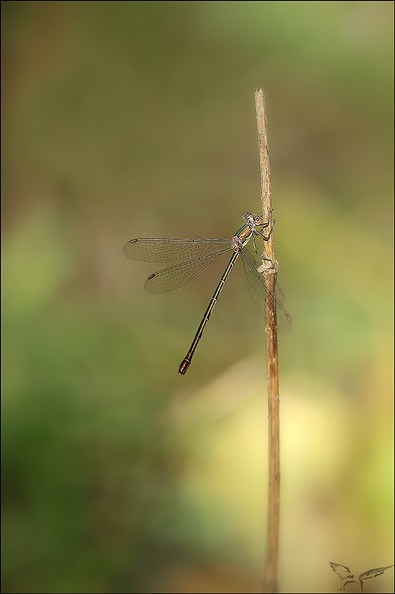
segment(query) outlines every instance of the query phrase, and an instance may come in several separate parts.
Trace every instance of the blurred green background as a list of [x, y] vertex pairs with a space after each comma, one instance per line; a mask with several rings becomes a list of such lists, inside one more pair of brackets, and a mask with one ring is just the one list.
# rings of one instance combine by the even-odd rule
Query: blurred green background
[[[133, 237], [230, 237], [240, 225], [243, 210], [260, 211], [260, 187], [254, 101], [255, 88], [263, 87], [266, 96], [279, 278], [293, 322], [293, 332], [280, 338], [282, 492], [279, 591], [334, 591], [341, 584], [327, 562], [346, 564], [355, 574], [393, 561], [393, 2], [2, 2], [3, 246], [2, 592], [259, 592], [262, 585], [267, 503], [267, 417], [263, 322], [250, 302], [240, 265], [235, 266], [186, 377], [176, 374], [227, 258], [192, 284], [165, 295], [146, 295], [143, 280], [162, 265], [135, 263], [123, 256], [122, 246]], [[393, 592], [393, 569], [365, 584], [365, 591]]]

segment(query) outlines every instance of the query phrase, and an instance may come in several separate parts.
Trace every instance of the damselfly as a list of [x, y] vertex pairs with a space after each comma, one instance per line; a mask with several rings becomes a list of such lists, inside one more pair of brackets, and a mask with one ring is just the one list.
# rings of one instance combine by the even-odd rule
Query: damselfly
[[[250, 251], [245, 246], [252, 237], [256, 253], [255, 236], [261, 236], [266, 242], [269, 238], [272, 230], [271, 216], [267, 222], [263, 222], [262, 217], [247, 211], [243, 213], [244, 224], [236, 232], [232, 239], [209, 239], [145, 238], [132, 239], [124, 245], [123, 251], [126, 256], [135, 260], [149, 262], [180, 262], [172, 266], [151, 274], [147, 279], [144, 287], [147, 293], [163, 293], [179, 288], [195, 279], [213, 264], [217, 259], [219, 255], [228, 251], [233, 252], [205, 312], [189, 350], [179, 367], [179, 374], [184, 375], [188, 369], [197, 346], [226, 281], [237, 259], [241, 256], [248, 288], [254, 303], [263, 316], [265, 312], [265, 299], [276, 300], [277, 309], [282, 326], [287, 328], [292, 324], [291, 317], [281, 302], [271, 292], [266, 285], [263, 276], [257, 271], [258, 265]], [[270, 227], [268, 235], [264, 234], [263, 230]]]

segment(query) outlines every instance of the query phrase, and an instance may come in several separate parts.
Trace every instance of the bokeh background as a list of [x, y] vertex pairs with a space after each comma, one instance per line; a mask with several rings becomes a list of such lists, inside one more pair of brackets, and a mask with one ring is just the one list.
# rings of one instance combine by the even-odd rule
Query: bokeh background
[[[252, 306], [239, 264], [231, 275], [186, 377], [176, 374], [227, 258], [190, 285], [165, 295], [146, 295], [143, 280], [162, 265], [133, 262], [122, 255], [123, 244], [133, 237], [230, 237], [240, 225], [243, 210], [260, 211], [260, 189], [254, 99], [255, 88], [265, 89], [275, 217], [275, 246], [287, 308], [293, 316], [293, 332], [280, 338], [280, 366], [282, 482], [279, 589], [284, 592], [333, 591], [341, 585], [327, 562], [346, 564], [355, 574], [393, 562], [393, 2], [2, 2], [3, 260], [2, 457], [2, 592], [260, 592], [262, 585], [267, 503], [267, 416], [263, 321]], [[392, 569], [365, 584], [365, 591], [393, 592]]]

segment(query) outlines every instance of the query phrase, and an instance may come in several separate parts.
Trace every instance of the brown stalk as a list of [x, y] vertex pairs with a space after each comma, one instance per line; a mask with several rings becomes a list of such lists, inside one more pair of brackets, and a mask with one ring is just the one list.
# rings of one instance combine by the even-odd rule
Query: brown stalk
[[[276, 305], [275, 299], [266, 299], [265, 326], [268, 405], [268, 426], [269, 446], [268, 453], [269, 457], [268, 474], [269, 481], [266, 555], [264, 567], [264, 580], [263, 591], [267, 593], [274, 593], [278, 592], [277, 585], [280, 504], [280, 475], [279, 410], [279, 388]], [[267, 137], [267, 124], [265, 100], [262, 89], [255, 91], [255, 99], [262, 198], [262, 213], [264, 221], [268, 221], [271, 215], [272, 207], [270, 175], [270, 167]], [[274, 254], [273, 232], [264, 246], [264, 267], [265, 282], [273, 296], [275, 294], [277, 271], [277, 264]], [[267, 266], [268, 258], [272, 262], [272, 266]]]

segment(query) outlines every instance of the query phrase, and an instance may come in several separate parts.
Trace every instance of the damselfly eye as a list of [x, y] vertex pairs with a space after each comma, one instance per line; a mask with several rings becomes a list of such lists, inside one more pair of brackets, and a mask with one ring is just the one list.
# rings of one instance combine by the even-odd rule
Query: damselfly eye
[[254, 224], [254, 219], [255, 215], [254, 215], [249, 211], [245, 211], [242, 216], [245, 222], [249, 225]]

